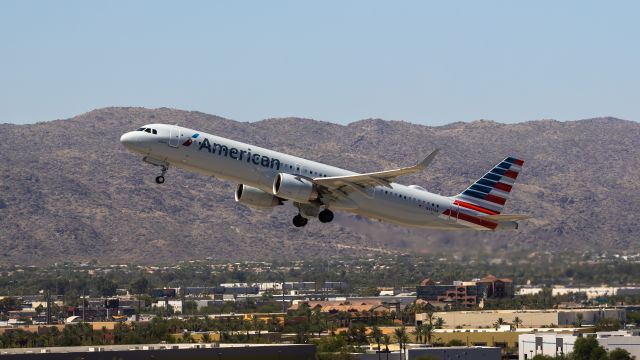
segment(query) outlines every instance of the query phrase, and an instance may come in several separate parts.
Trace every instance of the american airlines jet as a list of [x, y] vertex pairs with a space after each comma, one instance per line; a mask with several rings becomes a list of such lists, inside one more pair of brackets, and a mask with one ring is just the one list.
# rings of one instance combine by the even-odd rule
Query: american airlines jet
[[250, 206], [264, 208], [275, 207], [288, 200], [298, 209], [298, 214], [293, 217], [293, 224], [297, 227], [305, 226], [310, 218], [317, 217], [321, 223], [331, 222], [334, 217], [332, 210], [341, 210], [400, 225], [445, 230], [501, 230], [518, 228], [517, 220], [523, 220], [528, 216], [501, 214], [524, 161], [513, 157], [507, 157], [462, 193], [448, 197], [431, 193], [416, 185], [407, 186], [394, 182], [395, 177], [423, 171], [438, 153], [437, 149], [415, 166], [362, 174], [213, 135], [175, 125], [151, 124], [122, 135], [120, 141], [128, 149], [142, 155], [144, 162], [160, 167], [162, 173], [155, 178], [158, 184], [164, 183], [167, 170], [172, 166], [238, 183], [234, 196], [237, 202]]

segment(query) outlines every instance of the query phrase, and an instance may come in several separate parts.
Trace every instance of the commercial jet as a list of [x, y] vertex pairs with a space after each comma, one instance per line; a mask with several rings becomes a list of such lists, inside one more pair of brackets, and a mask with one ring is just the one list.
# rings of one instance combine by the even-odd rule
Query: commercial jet
[[445, 230], [475, 230], [492, 231], [518, 228], [518, 220], [525, 220], [528, 216], [503, 214], [503, 209], [524, 161], [513, 157], [507, 157], [460, 194], [453, 196], [443, 196], [432, 193], [417, 185], [407, 186], [394, 182], [397, 177], [422, 171], [432, 162], [439, 150], [434, 151], [419, 163], [413, 166], [377, 172], [357, 173], [336, 167], [175, 125], [159, 124], [150, 124], [122, 135], [120, 141], [128, 149], [143, 156], [142, 161], [160, 167], [161, 173], [155, 180], [159, 184], [164, 183], [167, 170], [172, 166], [237, 183], [234, 200], [242, 204], [259, 208], [271, 208], [290, 200], [299, 211], [293, 218], [293, 226], [304, 227], [310, 218], [316, 218], [323, 223], [330, 223], [334, 217], [333, 210], [347, 211], [359, 215], [404, 226]]

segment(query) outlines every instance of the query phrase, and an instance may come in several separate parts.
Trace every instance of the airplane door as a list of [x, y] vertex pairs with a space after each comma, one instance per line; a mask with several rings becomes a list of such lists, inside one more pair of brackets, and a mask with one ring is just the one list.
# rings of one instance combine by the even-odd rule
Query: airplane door
[[180, 131], [177, 125], [175, 125], [171, 127], [170, 131], [169, 146], [176, 148], [179, 146], [180, 138]]

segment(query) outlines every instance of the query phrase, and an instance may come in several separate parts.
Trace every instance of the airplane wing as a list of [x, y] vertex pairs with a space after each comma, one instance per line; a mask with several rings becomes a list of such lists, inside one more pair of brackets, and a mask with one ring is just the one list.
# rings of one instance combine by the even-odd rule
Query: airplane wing
[[390, 187], [390, 183], [398, 176], [410, 174], [419, 172], [425, 169], [433, 160], [439, 151], [439, 149], [437, 149], [419, 163], [413, 166], [384, 171], [361, 174], [320, 178], [314, 178], [313, 182], [330, 190], [338, 190], [346, 195], [351, 190], [360, 192], [367, 196], [366, 189], [370, 187], [381, 186]]
[[497, 215], [493, 215], [481, 216], [479, 217], [484, 220], [500, 222], [505, 221], [513, 221], [529, 219], [530, 217], [526, 215], [512, 214], [501, 214]]

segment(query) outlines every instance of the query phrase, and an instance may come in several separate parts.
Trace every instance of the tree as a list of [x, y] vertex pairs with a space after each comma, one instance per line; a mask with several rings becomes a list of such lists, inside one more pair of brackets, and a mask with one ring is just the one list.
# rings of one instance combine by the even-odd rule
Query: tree
[[415, 327], [415, 329], [413, 332], [414, 335], [417, 343], [422, 343], [423, 333], [423, 327], [425, 327], [421, 324], [417, 324]]
[[582, 337], [575, 340], [572, 356], [573, 360], [607, 360], [606, 351], [603, 347], [599, 345], [598, 341], [592, 337]]
[[436, 329], [442, 329], [445, 323], [445, 320], [443, 318], [439, 317], [437, 317], [434, 325]]
[[383, 343], [385, 346], [385, 351], [387, 355], [386, 358], [388, 360], [389, 354], [389, 349], [388, 345], [390, 344], [391, 339], [389, 335], [385, 334], [383, 336]]
[[117, 284], [113, 281], [102, 276], [101, 276], [96, 279], [95, 284], [96, 290], [99, 295], [107, 297], [115, 295], [117, 288]]
[[633, 359], [629, 352], [626, 350], [618, 348], [615, 349], [609, 352], [608, 356], [609, 360], [631, 360]]
[[431, 340], [433, 335], [433, 325], [428, 323], [428, 324], [423, 325], [423, 333], [426, 343], [431, 344]]
[[515, 317], [513, 321], [513, 325], [517, 328], [515, 329], [519, 328], [520, 324], [521, 326], [523, 322], [519, 317]]
[[456, 339], [451, 339], [447, 344], [447, 346], [465, 346], [466, 344], [462, 340]]
[[604, 318], [599, 320], [598, 320], [595, 325], [595, 330], [596, 332], [607, 331], [616, 331], [620, 329], [620, 324], [619, 320], [611, 318]]
[[399, 327], [401, 328], [397, 328], [393, 331], [399, 344], [400, 349], [401, 359], [404, 358], [403, 354], [404, 354], [403, 350], [406, 349], [406, 344], [409, 340], [408, 335], [404, 326]]
[[557, 358], [549, 355], [536, 354], [532, 359], [533, 360], [553, 360]]
[[370, 335], [373, 340], [377, 345], [378, 355], [379, 360], [380, 358], [380, 344], [382, 340], [383, 335], [381, 330], [376, 326], [373, 326], [371, 330], [371, 334]]
[[584, 317], [582, 313], [577, 313], [576, 317], [575, 326], [580, 327], [581, 327], [584, 321]]
[[133, 294], [144, 294], [148, 291], [149, 287], [149, 283], [145, 276], [141, 276], [136, 279], [132, 281], [130, 285], [130, 289]]

